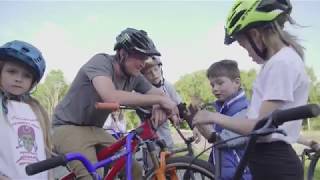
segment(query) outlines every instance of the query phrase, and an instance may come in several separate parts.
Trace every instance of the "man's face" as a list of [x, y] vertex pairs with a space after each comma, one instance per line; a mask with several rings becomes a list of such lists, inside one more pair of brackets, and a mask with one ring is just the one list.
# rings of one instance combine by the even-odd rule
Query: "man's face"
[[148, 58], [149, 57], [145, 55], [140, 53], [132, 52], [130, 54], [129, 52], [127, 59], [125, 63], [125, 65], [127, 72], [128, 73], [133, 76], [136, 76], [140, 74], [140, 72], [144, 66], [145, 62]]

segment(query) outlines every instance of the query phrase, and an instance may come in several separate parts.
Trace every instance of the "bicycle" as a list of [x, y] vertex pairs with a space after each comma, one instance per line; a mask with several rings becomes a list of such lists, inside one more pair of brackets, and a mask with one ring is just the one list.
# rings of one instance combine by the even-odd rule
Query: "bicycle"
[[[214, 147], [222, 146], [226, 144], [226, 142], [231, 141], [235, 139], [245, 137], [249, 137], [249, 138], [244, 154], [241, 159], [238, 165], [235, 173], [233, 177], [234, 180], [240, 180], [250, 157], [250, 153], [254, 150], [254, 146], [258, 138], [262, 136], [266, 136], [275, 133], [280, 133], [286, 136], [286, 133], [282, 130], [276, 128], [286, 122], [302, 119], [308, 118], [312, 118], [320, 115], [320, 106], [316, 104], [309, 104], [307, 105], [301, 106], [284, 110], [277, 110], [268, 116], [260, 120], [255, 126], [253, 130], [250, 134], [246, 135], [242, 135], [226, 140], [217, 142], [213, 144], [213, 145], [202, 152], [193, 159], [195, 159], [199, 156], [204, 152]], [[311, 163], [312, 163], [311, 169], [309, 169], [310, 174], [314, 172], [314, 168], [319, 158], [319, 152], [315, 157]], [[220, 174], [215, 174], [218, 179]], [[193, 163], [191, 160], [190, 165]]]
[[[130, 180], [132, 179], [131, 173], [132, 165], [131, 165], [133, 153], [139, 145], [144, 143], [147, 144], [150, 156], [152, 154], [153, 168], [150, 172], [146, 173], [145, 179], [155, 179], [160, 180], [168, 178], [171, 179], [178, 179], [179, 171], [189, 171], [193, 173], [193, 177], [207, 177], [207, 179], [214, 179], [214, 176], [211, 172], [210, 168], [203, 164], [204, 161], [199, 160], [195, 160], [191, 167], [189, 164], [192, 158], [171, 157], [163, 153], [159, 160], [154, 150], [155, 150], [153, 141], [158, 138], [148, 119], [142, 123], [142, 125], [128, 133], [127, 135], [111, 145], [102, 149], [97, 155], [98, 162], [92, 164], [88, 159], [79, 153], [69, 153], [60, 155], [32, 164], [26, 166], [26, 174], [31, 175], [35, 174], [60, 166], [64, 166], [69, 162], [75, 160], [80, 160], [94, 179], [99, 180], [103, 178], [96, 172], [96, 169], [102, 168], [112, 163], [114, 163], [108, 172], [104, 179], [108, 180], [115, 179], [116, 177], [124, 166], [126, 163], [126, 168], [125, 170], [127, 179]], [[101, 109], [116, 110], [120, 108], [135, 109], [133, 108], [121, 106], [116, 103], [97, 103], [96, 107]], [[64, 177], [68, 178], [76, 178], [71, 174]]]
[[[192, 144], [195, 140], [193, 136], [186, 138], [182, 133], [178, 127], [171, 121], [172, 126], [173, 126], [186, 145], [186, 147], [179, 148], [175, 148], [167, 152], [166, 143], [160, 140], [156, 144], [160, 147], [161, 151], [158, 155], [160, 158], [160, 165], [158, 169], [164, 173], [165, 166], [163, 166], [167, 157], [170, 157], [168, 163], [169, 161], [171, 167], [179, 166], [179, 170], [177, 174], [184, 179], [201, 179], [214, 179], [214, 175], [211, 171], [207, 171], [207, 176], [201, 175], [196, 175], [197, 171], [190, 170], [188, 165], [192, 160], [194, 156], [194, 152], [192, 146]], [[143, 153], [142, 158], [139, 160], [143, 161], [144, 169], [147, 175], [146, 177], [150, 177], [150, 173], [154, 172], [154, 170], [148, 166], [149, 160], [148, 151], [143, 151], [142, 149]], [[213, 169], [212, 165], [208, 162], [203, 160], [196, 160], [195, 164], [198, 165], [192, 168], [197, 168], [197, 166], [201, 166], [207, 169]], [[142, 119], [142, 122], [146, 119], [145, 114], [147, 114], [145, 109], [137, 108], [137, 112], [138, 116]], [[187, 152], [184, 155], [176, 157], [171, 157], [174, 155], [182, 152]], [[190, 121], [187, 121], [189, 127], [192, 127]]]
[[316, 168], [317, 164], [319, 161], [320, 155], [320, 151], [316, 151], [315, 149], [311, 148], [305, 148], [302, 153], [301, 155], [301, 159], [303, 167], [305, 167], [306, 161], [307, 160], [309, 160], [310, 161], [306, 176], [307, 180], [313, 180], [314, 178]]
[[254, 128], [253, 132], [249, 134], [250, 138], [244, 154], [241, 160], [234, 176], [234, 180], [240, 180], [242, 176], [242, 174], [250, 157], [250, 153], [253, 149], [254, 151], [254, 146], [259, 136], [265, 136], [274, 133], [280, 133], [286, 135], [286, 133], [282, 130], [276, 128], [286, 122], [303, 119], [308, 118], [317, 117], [320, 113], [320, 109], [319, 105], [315, 104], [309, 104], [307, 105], [301, 106], [284, 110], [279, 110], [275, 111], [270, 115], [264, 118], [258, 122]]

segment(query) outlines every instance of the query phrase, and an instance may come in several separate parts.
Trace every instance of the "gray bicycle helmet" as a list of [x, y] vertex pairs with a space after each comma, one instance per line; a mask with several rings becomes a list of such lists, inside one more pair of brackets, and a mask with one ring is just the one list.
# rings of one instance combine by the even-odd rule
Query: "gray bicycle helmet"
[[113, 50], [117, 50], [122, 48], [129, 52], [133, 52], [131, 51], [138, 52], [144, 54], [148, 56], [159, 56], [161, 55], [159, 51], [156, 48], [152, 40], [148, 37], [147, 33], [143, 30], [139, 30], [132, 28], [128, 28], [124, 30], [116, 37], [116, 43]]

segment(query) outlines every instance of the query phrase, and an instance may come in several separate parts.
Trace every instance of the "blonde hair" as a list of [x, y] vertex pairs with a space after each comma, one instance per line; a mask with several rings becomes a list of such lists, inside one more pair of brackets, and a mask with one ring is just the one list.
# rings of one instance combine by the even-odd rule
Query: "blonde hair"
[[[295, 25], [297, 25], [295, 21], [290, 17], [291, 16], [286, 14], [281, 16], [280, 16], [274, 21], [270, 24], [261, 28], [258, 29], [264, 33], [262, 33], [264, 37], [277, 36], [283, 41], [283, 43], [287, 45], [287, 46], [291, 46], [299, 55], [302, 59], [303, 61], [304, 59], [304, 52], [305, 48], [298, 42], [299, 40], [297, 37], [297, 36], [290, 34], [288, 31], [284, 30], [284, 25], [287, 20], [290, 24]], [[273, 38], [265, 38], [265, 42], [267, 46], [271, 45], [271, 39]]]

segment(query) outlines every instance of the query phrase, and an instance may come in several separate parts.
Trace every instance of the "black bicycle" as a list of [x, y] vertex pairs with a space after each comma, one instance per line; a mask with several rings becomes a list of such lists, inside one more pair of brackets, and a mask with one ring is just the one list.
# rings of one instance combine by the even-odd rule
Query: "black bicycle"
[[[213, 168], [211, 164], [207, 161], [200, 159], [194, 159], [195, 155], [194, 156], [194, 151], [191, 144], [195, 141], [194, 137], [186, 137], [175, 124], [171, 122], [172, 125], [175, 129], [183, 141], [185, 145], [184, 147], [174, 148], [170, 151], [167, 150], [166, 144], [164, 140], [158, 140], [155, 142], [160, 148], [159, 155], [160, 159], [164, 159], [163, 156], [167, 156], [166, 160], [166, 170], [162, 170], [164, 171], [172, 170], [173, 168], [176, 174], [176, 179], [191, 180], [212, 180], [216, 179], [214, 174], [212, 170]], [[142, 148], [142, 159], [138, 159], [143, 161], [143, 166], [145, 174], [146, 172], [145, 178], [148, 179], [151, 177], [153, 177], [156, 171], [154, 171], [154, 167], [150, 166], [150, 161], [149, 150]], [[137, 108], [137, 114], [142, 120], [146, 118], [147, 110], [141, 108]], [[172, 180], [172, 175], [170, 178], [170, 173], [166, 173], [166, 179]], [[180, 153], [185, 153], [186, 154], [175, 156], [175, 154]], [[191, 122], [187, 121], [190, 128], [191, 126]]]
[[307, 169], [306, 176], [307, 180], [313, 180], [315, 177], [315, 172], [317, 164], [319, 161], [320, 155], [320, 151], [316, 151], [315, 149], [309, 148], [305, 148], [302, 153], [301, 156], [302, 164], [304, 168], [306, 164], [307, 159], [309, 161], [310, 161], [309, 165]]
[[[210, 147], [202, 152], [193, 159], [195, 159], [207, 150], [213, 147], [215, 148], [223, 146], [227, 142], [238, 138], [245, 137], [249, 137], [249, 139], [243, 156], [241, 159], [239, 164], [233, 177], [234, 180], [240, 180], [247, 166], [250, 157], [250, 153], [253, 151], [258, 138], [262, 136], [266, 136], [275, 133], [279, 133], [285, 135], [287, 134], [284, 131], [277, 128], [281, 125], [286, 122], [298, 120], [308, 118], [312, 118], [318, 116], [320, 113], [320, 109], [319, 105], [315, 104], [310, 104], [301, 106], [284, 110], [279, 110], [275, 111], [270, 115], [260, 120], [255, 126], [252, 132], [247, 135], [243, 135], [226, 140], [222, 141], [219, 141], [215, 143]], [[308, 180], [313, 179], [315, 168], [319, 158], [319, 152], [308, 151], [308, 155], [310, 155], [310, 161], [311, 159], [310, 166], [308, 172]], [[216, 178], [220, 176], [218, 175], [220, 174], [215, 174]], [[190, 165], [193, 164], [191, 160]], [[215, 172], [217, 173], [217, 168]]]

